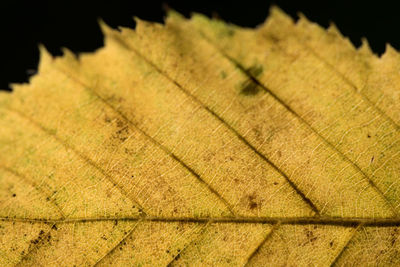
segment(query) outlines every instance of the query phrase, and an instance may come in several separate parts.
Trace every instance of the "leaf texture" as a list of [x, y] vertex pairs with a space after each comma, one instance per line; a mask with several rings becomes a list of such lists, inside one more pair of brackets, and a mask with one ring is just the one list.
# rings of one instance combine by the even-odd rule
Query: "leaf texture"
[[326, 30], [302, 17], [296, 22], [274, 6], [267, 21], [255, 29], [243, 28], [196, 14], [190, 20], [171, 10], [164, 25], [137, 20], [136, 30], [122, 28], [115, 30], [100, 22], [105, 38], [105, 46], [94, 53], [81, 54], [77, 57], [66, 49], [62, 57], [54, 58], [42, 47], [38, 74], [27, 84], [13, 85], [13, 93], [0, 92], [0, 266], [198, 266], [384, 266], [400, 264], [400, 182], [400, 56], [390, 45], [381, 58], [373, 54], [365, 41], [357, 50], [333, 25]]

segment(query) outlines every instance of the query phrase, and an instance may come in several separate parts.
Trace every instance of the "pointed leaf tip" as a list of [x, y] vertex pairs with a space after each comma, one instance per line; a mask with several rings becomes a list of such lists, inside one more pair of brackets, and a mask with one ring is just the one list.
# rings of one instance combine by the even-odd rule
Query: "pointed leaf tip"
[[359, 52], [363, 53], [367, 55], [373, 55], [373, 53], [369, 44], [368, 40], [364, 37], [362, 37], [361, 40], [361, 46], [358, 48]]
[[331, 21], [329, 24], [328, 28], [327, 29], [328, 32], [332, 34], [334, 34], [340, 37], [343, 37], [342, 33], [340, 31], [334, 22]]
[[183, 15], [174, 9], [173, 9], [169, 7], [166, 11], [166, 16], [168, 20], [169, 18], [176, 19], [183, 19], [185, 18], [184, 15]]
[[397, 54], [397, 51], [390, 43], [386, 43], [385, 49], [385, 53], [393, 53]]
[[107, 36], [116, 30], [114, 29], [107, 24], [106, 25], [105, 21], [100, 18], [97, 20], [102, 33], [105, 35], [103, 36]]
[[47, 49], [43, 44], [39, 44], [38, 46], [39, 52], [39, 56], [38, 73], [40, 73], [53, 59], [53, 57]]

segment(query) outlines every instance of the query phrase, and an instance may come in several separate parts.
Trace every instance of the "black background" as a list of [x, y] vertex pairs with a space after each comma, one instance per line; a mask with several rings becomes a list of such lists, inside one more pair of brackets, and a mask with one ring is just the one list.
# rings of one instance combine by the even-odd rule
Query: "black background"
[[92, 51], [102, 45], [102, 36], [97, 23], [97, 19], [101, 18], [112, 27], [120, 26], [127, 26], [134, 27], [133, 16], [152, 21], [162, 22], [165, 14], [163, 6], [168, 6], [188, 16], [193, 12], [200, 12], [210, 16], [216, 15], [226, 21], [243, 26], [253, 27], [263, 22], [267, 16], [271, 4], [277, 5], [290, 15], [296, 18], [298, 12], [302, 12], [311, 20], [317, 22], [326, 28], [331, 21], [335, 23], [344, 35], [349, 37], [356, 46], [360, 45], [360, 38], [366, 36], [372, 48], [376, 53], [383, 54], [387, 42], [397, 49], [400, 49], [400, 36], [399, 32], [400, 20], [400, 11], [397, 5], [393, 3], [365, 1], [360, 3], [348, 1], [249, 1], [178, 1], [168, 0], [160, 1], [140, 0], [120, 1], [116, 0], [105, 2], [83, 0], [79, 2], [69, 1], [0, 1], [0, 88], [7, 89], [10, 82], [27, 82], [30, 74], [35, 71], [38, 61], [38, 43], [44, 44], [53, 55], [61, 55], [60, 48], [65, 46], [75, 52]]

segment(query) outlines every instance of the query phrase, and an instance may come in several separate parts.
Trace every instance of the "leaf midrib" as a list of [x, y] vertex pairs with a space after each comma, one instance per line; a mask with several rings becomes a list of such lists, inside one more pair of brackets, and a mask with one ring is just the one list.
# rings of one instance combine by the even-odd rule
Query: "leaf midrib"
[[273, 224], [278, 223], [282, 224], [297, 225], [316, 224], [325, 225], [349, 226], [353, 227], [359, 224], [363, 224], [365, 226], [380, 226], [384, 227], [391, 226], [400, 226], [400, 218], [394, 218], [352, 217], [334, 217], [326, 216], [304, 217], [237, 217], [239, 216], [231, 217], [169, 217], [147, 216], [131, 217], [128, 216], [124, 217], [104, 217], [82, 218], [51, 219], [37, 218], [0, 217], [0, 221], [36, 223], [53, 223], [57, 224], [78, 223], [103, 222], [110, 221], [132, 221], [155, 222], [160, 222], [173, 223], [177, 222], [188, 223], [226, 223], [249, 224]]

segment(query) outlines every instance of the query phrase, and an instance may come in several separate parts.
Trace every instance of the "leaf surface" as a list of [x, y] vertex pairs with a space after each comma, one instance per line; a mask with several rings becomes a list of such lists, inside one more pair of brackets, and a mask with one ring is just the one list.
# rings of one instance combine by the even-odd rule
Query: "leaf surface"
[[15, 85], [13, 94], [0, 93], [0, 264], [6, 266], [23, 265], [98, 266], [222, 266], [399, 265], [400, 187], [400, 89], [398, 85], [400, 56], [391, 47], [380, 59], [371, 52], [365, 40], [358, 50], [332, 26], [326, 31], [301, 16], [296, 23], [275, 6], [267, 22], [255, 29], [246, 29], [196, 14], [189, 21], [171, 10], [164, 25], [137, 20], [136, 29], [114, 30], [101, 23], [105, 38], [105, 46], [94, 53], [81, 54], [78, 58], [66, 49], [63, 57], [53, 58], [42, 46], [39, 73], [27, 84]]

